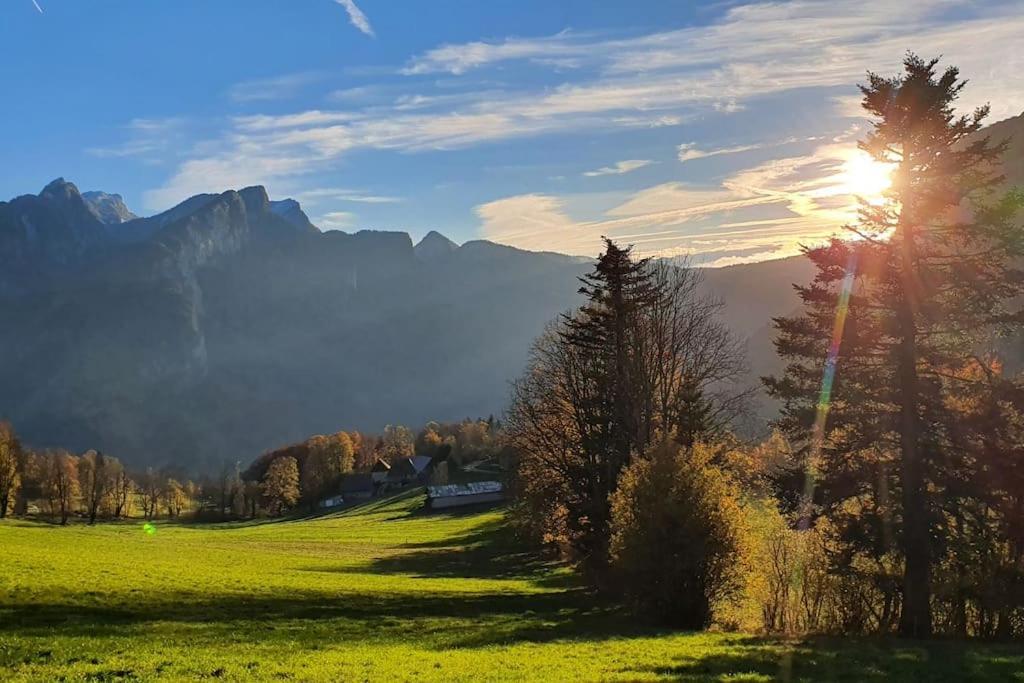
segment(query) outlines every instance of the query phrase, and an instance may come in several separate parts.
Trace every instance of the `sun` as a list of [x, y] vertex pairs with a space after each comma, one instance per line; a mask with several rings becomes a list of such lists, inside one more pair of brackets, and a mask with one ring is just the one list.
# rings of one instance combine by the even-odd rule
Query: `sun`
[[891, 175], [895, 165], [878, 162], [866, 153], [860, 150], [853, 150], [843, 162], [837, 177], [839, 186], [845, 193], [860, 197], [872, 204], [880, 204], [884, 199], [884, 192], [890, 187], [892, 182]]

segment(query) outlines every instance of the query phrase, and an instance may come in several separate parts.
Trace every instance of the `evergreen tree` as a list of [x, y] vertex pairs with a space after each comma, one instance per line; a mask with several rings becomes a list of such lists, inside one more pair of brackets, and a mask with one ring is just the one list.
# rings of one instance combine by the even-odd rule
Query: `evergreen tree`
[[646, 259], [633, 260], [631, 247], [621, 248], [605, 237], [605, 252], [600, 255], [592, 272], [582, 277], [579, 293], [588, 299], [577, 315], [566, 318], [567, 328], [561, 333], [565, 341], [585, 354], [590, 363], [590, 377], [596, 389], [590, 416], [590, 451], [600, 455], [605, 464], [608, 481], [614, 481], [636, 447], [647, 446], [642, 424], [648, 402], [644, 394], [645, 387], [640, 369], [646, 330], [640, 323], [642, 315], [659, 301], [663, 293], [654, 280]]
[[582, 285], [579, 291], [587, 300], [575, 315], [565, 317], [565, 327], [559, 333], [572, 355], [581, 362], [579, 401], [582, 443], [589, 471], [590, 503], [586, 521], [591, 531], [589, 553], [593, 553], [595, 563], [603, 564], [606, 558], [611, 495], [615, 490], [621, 470], [627, 466], [633, 453], [645, 450], [650, 434], [651, 388], [642, 367], [647, 339], [641, 317], [659, 301], [662, 292], [653, 279], [647, 259], [633, 259], [631, 247], [621, 248], [606, 237], [604, 253], [599, 256], [592, 272], [580, 278]]
[[873, 128], [859, 147], [878, 162], [893, 165], [892, 185], [881, 204], [862, 203], [853, 241], [835, 241], [807, 253], [819, 270], [812, 285], [797, 288], [806, 308], [802, 315], [777, 320], [779, 353], [790, 361], [784, 377], [767, 379], [770, 392], [785, 402], [781, 426], [795, 439], [802, 437], [808, 475], [816, 487], [814, 500], [841, 522], [851, 548], [879, 556], [895, 541], [903, 559], [901, 634], [925, 637], [932, 632], [931, 573], [944, 528], [940, 521], [940, 502], [953, 484], [952, 473], [964, 458], [962, 425], [948, 399], [965, 387], [978, 350], [991, 344], [994, 333], [1020, 319], [1010, 308], [1011, 299], [1021, 292], [1022, 274], [1016, 265], [1024, 254], [1024, 235], [1015, 220], [1018, 198], [994, 196], [1001, 179], [992, 169], [1006, 146], [976, 135], [989, 111], [985, 106], [966, 116], [955, 116], [953, 105], [965, 85], [954, 67], [937, 74], [936, 63], [908, 54], [902, 75], [890, 79], [869, 73], [862, 106], [874, 117]]
[[586, 303], [572, 315], [556, 320], [534, 346], [528, 371], [515, 385], [507, 425], [508, 442], [519, 451], [517, 482], [520, 504], [518, 511], [523, 528], [545, 542], [555, 544], [583, 563], [593, 579], [601, 581], [608, 559], [610, 500], [624, 468], [636, 457], [641, 457], [657, 434], [677, 434], [687, 444], [723, 425], [736, 396], [720, 393], [742, 370], [741, 351], [715, 316], [720, 305], [698, 295], [699, 273], [693, 270], [633, 259], [630, 248], [621, 248], [608, 239], [592, 271], [581, 280]]

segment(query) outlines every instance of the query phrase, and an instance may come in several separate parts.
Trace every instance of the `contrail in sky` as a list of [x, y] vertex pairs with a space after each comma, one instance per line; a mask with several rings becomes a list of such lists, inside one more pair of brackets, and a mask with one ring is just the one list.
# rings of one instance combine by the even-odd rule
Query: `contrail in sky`
[[363, 33], [371, 37], [375, 37], [375, 34], [366, 16], [355, 3], [354, 0], [335, 0], [336, 3], [342, 5], [348, 13], [351, 24]]
[[43, 10], [39, 4], [37, 0], [32, 0], [33, 4], [40, 14], [43, 14]]

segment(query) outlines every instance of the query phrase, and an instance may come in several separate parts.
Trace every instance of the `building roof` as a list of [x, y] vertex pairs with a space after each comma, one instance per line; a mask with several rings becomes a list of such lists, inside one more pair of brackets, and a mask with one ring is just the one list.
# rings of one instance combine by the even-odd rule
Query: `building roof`
[[480, 482], [472, 482], [464, 484], [454, 484], [431, 486], [427, 487], [428, 498], [454, 497], [473, 495], [488, 493], [499, 493], [503, 491], [503, 486], [501, 482], [495, 481], [484, 481]]
[[417, 473], [421, 472], [429, 466], [432, 460], [432, 457], [419, 455], [417, 456], [413, 456], [409, 459]]
[[372, 479], [372, 475], [368, 473], [352, 473], [344, 476], [339, 487], [341, 494], [365, 491], [372, 491], [374, 487], [374, 483]]
[[412, 456], [397, 460], [392, 466], [389, 472], [389, 478], [398, 479], [410, 476], [417, 476], [426, 470], [433, 459], [427, 456]]

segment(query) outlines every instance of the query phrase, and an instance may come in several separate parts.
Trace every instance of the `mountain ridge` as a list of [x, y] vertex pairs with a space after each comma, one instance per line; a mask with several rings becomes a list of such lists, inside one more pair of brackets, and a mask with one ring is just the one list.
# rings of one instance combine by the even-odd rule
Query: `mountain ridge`
[[[579, 304], [578, 279], [593, 261], [551, 252], [532, 252], [479, 239], [458, 245], [434, 230], [415, 245], [408, 233], [395, 231], [319, 232], [294, 200], [272, 200], [261, 186], [194, 196], [155, 216], [127, 218], [119, 209], [111, 216], [95, 210], [95, 201], [117, 195], [84, 195], [62, 177], [48, 184], [39, 195], [24, 195], [0, 204], [0, 332], [0, 418], [10, 418], [29, 444], [40, 447], [100, 448], [130, 463], [212, 468], [309, 436], [342, 428], [376, 431], [388, 423], [419, 424], [503, 412], [511, 381], [525, 368], [531, 344], [550, 320]], [[814, 268], [803, 256], [702, 270], [701, 294], [722, 300], [721, 320], [749, 345], [750, 383], [780, 368], [772, 347], [772, 320], [800, 307], [793, 284], [809, 282]], [[1009, 184], [1024, 185], [1024, 115], [996, 123], [979, 134], [1011, 138], [1004, 170]], [[772, 409], [769, 403], [760, 405], [760, 420]]]

